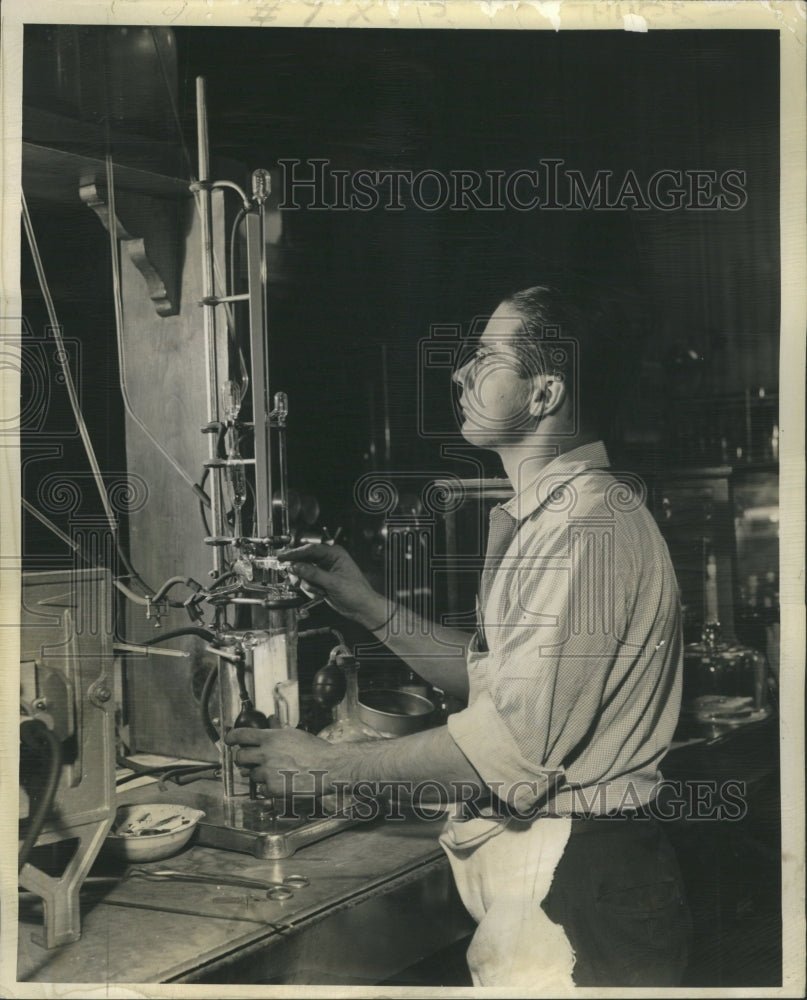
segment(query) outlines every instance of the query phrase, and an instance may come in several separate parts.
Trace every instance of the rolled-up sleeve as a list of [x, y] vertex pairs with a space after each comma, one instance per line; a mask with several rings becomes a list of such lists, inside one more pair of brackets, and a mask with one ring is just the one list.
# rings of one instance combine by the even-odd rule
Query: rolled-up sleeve
[[563, 778], [563, 769], [548, 769], [524, 756], [488, 692], [483, 690], [467, 709], [448, 717], [448, 731], [462, 752], [495, 795], [520, 812], [526, 812], [537, 802], [541, 801]]

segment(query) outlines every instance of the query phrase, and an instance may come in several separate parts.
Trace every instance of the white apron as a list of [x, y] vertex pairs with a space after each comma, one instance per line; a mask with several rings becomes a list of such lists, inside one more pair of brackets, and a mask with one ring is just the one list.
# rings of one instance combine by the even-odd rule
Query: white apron
[[463, 821], [449, 819], [440, 838], [440, 843], [448, 857], [462, 902], [478, 925], [466, 956], [475, 986], [530, 989], [551, 995], [571, 995], [574, 990], [572, 975], [575, 957], [563, 928], [549, 919], [540, 905], [549, 891], [556, 867], [565, 849], [571, 830], [571, 820], [567, 818], [538, 819], [530, 824], [508, 822], [481, 817]]

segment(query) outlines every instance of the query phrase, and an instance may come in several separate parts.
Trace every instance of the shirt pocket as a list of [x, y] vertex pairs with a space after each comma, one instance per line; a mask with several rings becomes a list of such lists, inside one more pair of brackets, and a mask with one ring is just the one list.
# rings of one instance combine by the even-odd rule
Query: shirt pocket
[[486, 686], [486, 681], [489, 657], [488, 650], [479, 650], [479, 636], [475, 632], [468, 646], [466, 656], [466, 664], [469, 680], [469, 701], [473, 701], [481, 686]]

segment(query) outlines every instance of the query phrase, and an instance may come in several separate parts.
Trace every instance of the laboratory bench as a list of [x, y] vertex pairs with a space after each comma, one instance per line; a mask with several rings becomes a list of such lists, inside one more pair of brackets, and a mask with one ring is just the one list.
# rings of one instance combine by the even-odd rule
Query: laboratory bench
[[[458, 898], [447, 861], [437, 841], [442, 822], [407, 814], [403, 821], [379, 819], [350, 827], [277, 861], [195, 845], [154, 867], [280, 881], [288, 875], [302, 875], [310, 881], [287, 900], [271, 901], [258, 892], [223, 885], [149, 881], [141, 877], [126, 877], [124, 864], [99, 858], [82, 893], [82, 938], [77, 942], [49, 952], [30, 939], [42, 920], [41, 905], [33, 896], [22, 897], [18, 980], [33, 982], [222, 983], [365, 986], [387, 984], [434, 986], [470, 984], [462, 956], [474, 926]], [[778, 764], [779, 722], [774, 718], [710, 741], [690, 740], [673, 747], [662, 766], [667, 780], [690, 790], [685, 814], [664, 824], [679, 856], [695, 927], [692, 954], [684, 986], [776, 986], [781, 977], [780, 829]], [[728, 781], [743, 782], [744, 816], [735, 818], [693, 817], [694, 789]], [[179, 801], [190, 792], [152, 784], [121, 793], [121, 802]]]
[[[290, 875], [303, 876], [309, 884], [294, 888], [290, 899], [271, 900], [260, 890], [176, 881], [154, 881], [130, 874], [126, 864], [101, 855], [82, 891], [82, 935], [79, 941], [48, 952], [31, 940], [42, 921], [41, 904], [32, 896], [24, 896], [21, 904], [18, 980], [31, 982], [228, 983], [371, 986], [394, 976], [467, 937], [474, 928], [456, 893], [448, 864], [437, 839], [443, 820], [426, 820], [409, 812], [403, 820], [379, 819], [350, 827], [279, 860], [261, 860], [250, 855], [195, 845], [149, 868], [280, 882]], [[160, 792], [156, 783], [121, 797], [121, 801], [175, 802], [182, 798], [172, 786]]]

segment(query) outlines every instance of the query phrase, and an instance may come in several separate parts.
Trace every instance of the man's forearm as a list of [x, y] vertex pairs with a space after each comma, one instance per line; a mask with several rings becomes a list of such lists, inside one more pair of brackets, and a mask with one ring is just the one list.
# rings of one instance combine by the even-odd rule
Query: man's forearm
[[313, 543], [284, 551], [279, 557], [290, 564], [290, 580], [307, 587], [309, 593], [322, 595], [336, 611], [358, 622], [371, 631], [429, 683], [453, 695], [466, 698], [468, 691], [465, 652], [469, 639], [467, 634], [459, 630], [444, 628], [413, 614], [407, 608], [397, 605], [376, 591], [347, 552], [339, 546]]
[[333, 745], [328, 754], [326, 783], [352, 787], [361, 780], [373, 783], [392, 782], [410, 782], [414, 786], [425, 781], [437, 782], [447, 789], [449, 799], [453, 797], [452, 789], [461, 785], [465, 788], [473, 787], [477, 794], [485, 794], [485, 785], [479, 775], [459, 749], [449, 733], [446, 726], [392, 740]]
[[356, 617], [360, 624], [369, 629], [409, 666], [429, 683], [454, 696], [468, 698], [468, 680], [465, 654], [470, 637], [467, 632], [438, 625], [413, 613], [409, 609], [378, 594], [377, 599]]
[[225, 734], [225, 743], [236, 748], [234, 762], [241, 769], [248, 769], [255, 781], [265, 784], [270, 794], [276, 796], [310, 795], [355, 788], [359, 782], [378, 786], [378, 794], [398, 789], [405, 794], [425, 782], [429, 782], [442, 801], [469, 801], [486, 797], [488, 793], [484, 782], [450, 735], [447, 726], [391, 740], [371, 740], [355, 743], [331, 744], [320, 738], [299, 729], [264, 730], [252, 728], [234, 728]]

